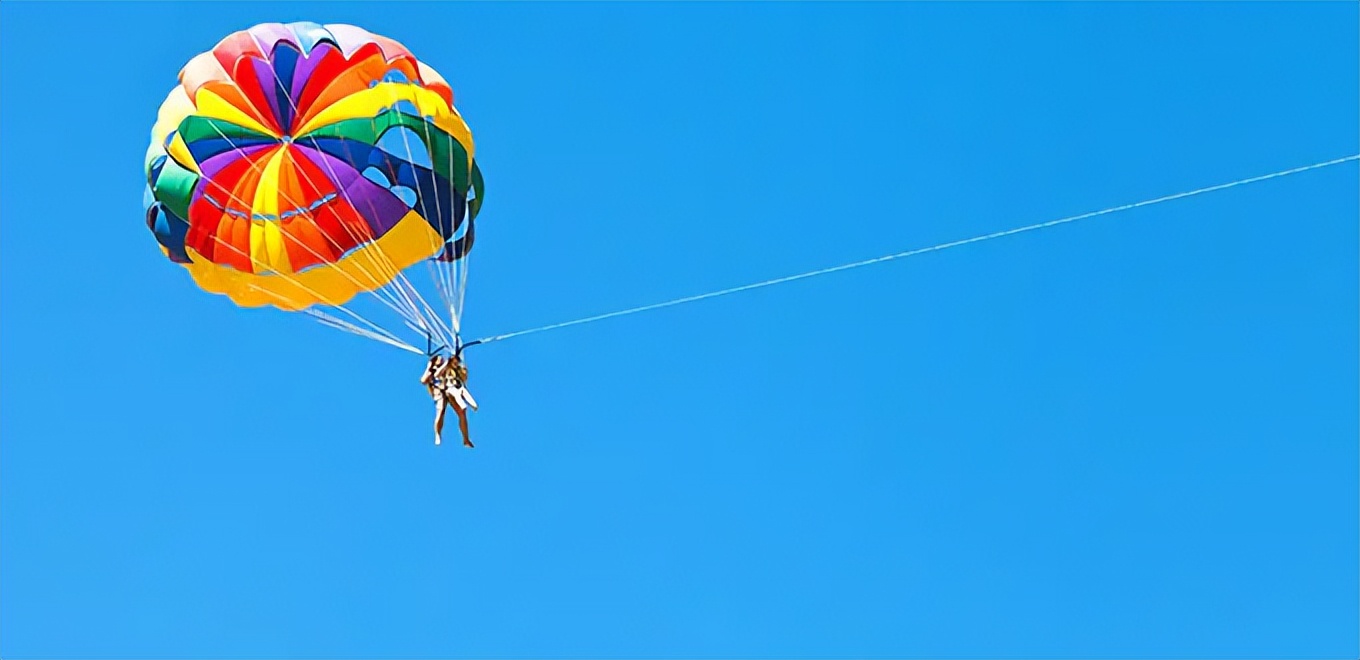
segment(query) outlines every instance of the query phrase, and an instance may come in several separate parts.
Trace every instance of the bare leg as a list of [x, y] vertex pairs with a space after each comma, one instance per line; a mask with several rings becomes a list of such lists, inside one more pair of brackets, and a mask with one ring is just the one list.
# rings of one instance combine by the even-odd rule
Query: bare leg
[[437, 404], [437, 409], [435, 421], [435, 444], [437, 445], [441, 444], [442, 428], [444, 422], [446, 402], [440, 400]]
[[460, 406], [456, 404], [451, 404], [455, 411], [459, 419], [459, 425], [463, 438], [463, 445], [469, 448], [475, 447], [469, 438], [469, 432], [466, 411]]

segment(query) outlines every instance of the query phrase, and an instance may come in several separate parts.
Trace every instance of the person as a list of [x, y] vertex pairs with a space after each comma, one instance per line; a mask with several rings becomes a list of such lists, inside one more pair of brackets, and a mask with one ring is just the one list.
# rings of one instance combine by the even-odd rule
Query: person
[[441, 444], [445, 407], [452, 407], [459, 418], [459, 424], [465, 446], [470, 448], [475, 447], [470, 440], [466, 412], [470, 408], [475, 411], [478, 406], [466, 388], [467, 368], [456, 355], [446, 359], [438, 354], [433, 354], [419, 382], [425, 384], [436, 404], [435, 433], [435, 444]]

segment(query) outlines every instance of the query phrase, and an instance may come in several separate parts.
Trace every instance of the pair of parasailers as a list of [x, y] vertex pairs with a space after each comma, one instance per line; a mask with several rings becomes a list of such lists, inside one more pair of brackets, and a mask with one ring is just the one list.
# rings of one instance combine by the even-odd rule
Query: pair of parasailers
[[435, 444], [440, 445], [446, 407], [452, 407], [459, 418], [459, 425], [465, 446], [470, 448], [474, 446], [470, 440], [467, 419], [467, 409], [477, 410], [477, 404], [467, 389], [467, 370], [457, 353], [445, 358], [436, 352], [431, 356], [420, 382], [427, 387], [436, 405], [436, 414], [434, 426], [435, 436]]

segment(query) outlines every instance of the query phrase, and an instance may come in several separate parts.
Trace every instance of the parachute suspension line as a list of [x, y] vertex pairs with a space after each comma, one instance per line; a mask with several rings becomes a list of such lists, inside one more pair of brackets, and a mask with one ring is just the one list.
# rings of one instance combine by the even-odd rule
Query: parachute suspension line
[[[441, 268], [438, 261], [433, 266], [427, 259], [426, 264], [439, 296], [449, 310], [450, 316], [452, 316], [451, 290], [445, 278], [440, 277]], [[405, 131], [403, 130], [401, 135], [408, 162], [412, 163], [414, 172], [413, 154]], [[392, 111], [402, 114], [397, 106], [400, 101], [393, 88], [389, 87], [387, 91], [392, 105]], [[427, 125], [422, 115], [421, 119], [424, 126], [426, 137], [426, 151], [433, 157], [433, 151], [429, 146], [430, 138]], [[442, 244], [436, 243], [431, 236], [430, 245], [433, 256], [443, 249]], [[442, 217], [439, 206], [438, 195], [436, 194], [437, 218], [441, 230], [439, 234], [442, 239]], [[457, 327], [455, 323], [449, 340], [451, 344], [457, 337]], [[442, 319], [442, 315], [434, 314], [436, 318]], [[371, 84], [376, 81], [367, 81]], [[416, 110], [419, 111], [419, 105]], [[450, 150], [450, 159], [452, 153]]]
[[[410, 313], [406, 318], [410, 328], [410, 322], [416, 322], [420, 327], [419, 332], [423, 334], [436, 333], [440, 330], [436, 327], [432, 327], [426, 315], [429, 309], [428, 305], [382, 249], [377, 248], [372, 234], [367, 237], [373, 247], [368, 251], [369, 263], [388, 278], [388, 284], [375, 290], [392, 289], [388, 294], [393, 300], [400, 300]], [[329, 177], [335, 188], [339, 190], [351, 207], [357, 208], [348, 193], [339, 183], [338, 175], [328, 161], [323, 158], [322, 161], [330, 174]], [[357, 242], [361, 242], [364, 238], [348, 225], [341, 223], [348, 236]], [[320, 151], [319, 143], [312, 137], [313, 147]], [[369, 200], [370, 210], [376, 213], [371, 200]]]
[[[343, 305], [333, 303], [317, 291], [307, 286], [300, 281], [285, 274], [275, 271], [276, 275], [305, 292], [347, 314], [377, 331], [395, 339], [391, 334], [373, 322]], [[224, 241], [214, 233], [208, 236], [215, 240], [220, 245], [251, 261], [255, 265], [267, 265], [233, 245]], [[245, 206], [244, 201], [237, 197], [229, 190], [209, 177], [203, 177], [206, 181], [225, 193], [232, 200]], [[293, 301], [274, 293], [265, 290], [252, 284], [250, 288], [267, 293], [292, 305]]]
[[[453, 310], [453, 304], [441, 283], [440, 266], [430, 263], [436, 259], [428, 259], [425, 264], [427, 273], [435, 286], [438, 298], [444, 309]], [[452, 327], [456, 335], [457, 327], [456, 322]], [[450, 311], [450, 320], [452, 321], [452, 314]]]
[[[450, 336], [451, 344], [456, 345], [459, 339], [462, 301], [465, 290], [467, 264], [465, 259], [459, 259], [460, 277], [454, 274], [455, 264], [441, 259], [426, 260], [427, 270], [449, 315], [449, 325], [440, 324]], [[433, 152], [429, 123], [423, 114], [420, 118], [425, 141], [426, 152], [431, 156], [430, 180], [432, 188], [438, 183], [436, 173], [433, 168]], [[408, 162], [413, 164], [413, 172], [417, 172], [409, 139], [405, 130], [401, 134]], [[398, 104], [402, 101], [397, 96], [394, 88], [389, 87], [388, 92], [393, 111], [401, 114]], [[436, 194], [435, 201], [440, 237], [443, 238], [442, 204]], [[431, 251], [437, 254], [442, 254], [444, 243], [435, 243], [431, 236]], [[450, 174], [454, 171], [453, 162], [453, 151], [449, 149], [448, 154]], [[381, 80], [365, 80], [367, 84], [381, 83]], [[432, 317], [437, 319], [443, 317], [430, 310]], [[450, 184], [456, 193], [456, 185], [451, 179]], [[420, 112], [419, 103], [414, 103], [416, 110]], [[455, 284], [455, 278], [460, 282]], [[457, 195], [450, 195], [451, 199]]]
[[[398, 301], [395, 297], [391, 298], [385, 298], [378, 295], [374, 292], [374, 297], [384, 302], [391, 308], [398, 312], [399, 315], [403, 316], [404, 324], [416, 331], [418, 335], [419, 334], [429, 335], [431, 331], [426, 327], [424, 323], [420, 323], [423, 329], [417, 328], [411, 324], [411, 320], [420, 319], [422, 320], [418, 312], [415, 310], [413, 304], [410, 308], [411, 312], [414, 316], [408, 316], [407, 314], [403, 314], [401, 309], [395, 305], [401, 304], [401, 301]], [[410, 345], [402, 342], [389, 332], [372, 322], [366, 319], [362, 319], [362, 317], [358, 317], [369, 325], [380, 331], [382, 335], [388, 339], [386, 340], [379, 340], [408, 350], [413, 350]], [[326, 303], [341, 309], [345, 309], [345, 311], [349, 311], [342, 306], [338, 306], [316, 293], [311, 291], [308, 292], [322, 300], [326, 300]], [[363, 268], [361, 264], [356, 261], [356, 267], [359, 268], [360, 272], [371, 279], [373, 279], [373, 275]], [[347, 232], [353, 238], [357, 241], [359, 240], [356, 236], [344, 223], [340, 223], [342, 227], [345, 227]], [[245, 206], [244, 202], [229, 191], [228, 190], [228, 194], [236, 201], [244, 206]], [[333, 323], [327, 323], [323, 322], [323, 324], [340, 329], [348, 331], [348, 329], [340, 326], [338, 326]], [[284, 198], [291, 204], [295, 206], [299, 206], [296, 201], [292, 200], [285, 195], [284, 194]], [[325, 259], [318, 254], [314, 251], [309, 249], [308, 247], [308, 251], [315, 256], [320, 259]], [[354, 333], [363, 336], [373, 338], [369, 333], [364, 332]], [[316, 186], [306, 175], [304, 170], [303, 178], [307, 178], [309, 185]], [[348, 278], [357, 285], [362, 291], [362, 288], [359, 284], [352, 276]], [[338, 178], [335, 182], [336, 184], [336, 188], [343, 190], [338, 184]], [[276, 295], [274, 296], [287, 301], [287, 299]], [[252, 288], [259, 290], [261, 290], [253, 285], [252, 284]], [[285, 237], [290, 235], [285, 232], [284, 233]], [[252, 261], [258, 263], [258, 260], [254, 260], [252, 257]], [[308, 314], [310, 315], [315, 318], [315, 314]], [[230, 143], [230, 140], [224, 136], [224, 139], [227, 139]], [[282, 273], [277, 273], [277, 270], [276, 274], [282, 275]], [[223, 186], [218, 185], [219, 189]], [[219, 135], [221, 132], [219, 129]], [[344, 275], [343, 271], [339, 271], [343, 273]], [[349, 313], [353, 314], [352, 312]]]
[[[307, 286], [297, 279], [278, 271], [274, 271], [275, 275], [298, 287], [314, 297], [342, 311], [372, 328], [378, 333], [388, 338], [384, 343], [396, 345], [401, 344], [409, 348], [409, 345], [404, 345], [385, 329], [343, 305], [333, 303], [325, 296]], [[248, 210], [252, 207], [236, 195], [232, 191], [210, 177], [204, 176], [204, 180], [226, 194], [228, 198]], [[211, 234], [213, 239], [230, 250], [248, 259], [253, 265], [270, 267], [231, 244], [221, 240], [216, 234]], [[239, 153], [244, 157], [244, 151], [227, 137], [214, 124], [214, 129]], [[265, 292], [292, 305], [293, 301], [272, 292]], [[307, 246], [303, 244], [313, 255], [322, 258]], [[252, 284], [250, 288], [261, 291], [265, 290]], [[297, 205], [295, 201], [289, 200], [291, 204]], [[361, 337], [369, 335], [360, 333]], [[332, 324], [328, 324], [332, 327], [339, 327]], [[283, 235], [290, 236], [285, 231]]]
[[[400, 100], [392, 89], [388, 88], [388, 96], [391, 103], [390, 110], [400, 114], [397, 104]], [[412, 153], [404, 131], [401, 134], [406, 153], [407, 161], [412, 163]], [[382, 78], [377, 79], [365, 79], [364, 83], [371, 88], [376, 86], [382, 84]], [[436, 285], [436, 289], [441, 299], [446, 299], [444, 292], [440, 289], [438, 280], [430, 273], [432, 279]], [[429, 246], [432, 253], [439, 248], [432, 237], [428, 239]], [[438, 320], [441, 316], [434, 312], [426, 302], [425, 306], [432, 318]], [[373, 126], [375, 137], [378, 137], [377, 122], [376, 117], [369, 119]], [[393, 179], [392, 183], [395, 184], [396, 171], [391, 172]], [[430, 265], [426, 260], [426, 266], [427, 272], [430, 272]], [[410, 287], [414, 290], [414, 285]], [[424, 303], [423, 297], [421, 302]]]
[[[448, 266], [452, 277], [455, 281], [456, 307], [450, 311], [451, 316], [455, 316], [461, 333], [461, 321], [464, 311], [466, 293], [469, 280], [470, 262], [472, 255], [472, 244], [468, 241], [463, 249], [461, 257], [455, 262], [450, 262]], [[473, 184], [476, 179], [474, 172], [475, 163], [469, 163], [469, 170], [468, 193], [465, 197], [462, 217], [463, 233], [464, 238], [472, 236], [474, 231], [473, 224], [474, 220], [472, 210], [474, 200], [480, 208], [480, 189], [474, 189]], [[461, 239], [453, 238], [455, 245]]]
[[[419, 353], [418, 349], [399, 339], [393, 335], [380, 329], [376, 331], [366, 330], [346, 321], [324, 313], [312, 308], [300, 308], [301, 312], [312, 317], [321, 324], [333, 328], [393, 346], [411, 352]], [[292, 306], [297, 307], [296, 302], [275, 292], [250, 284], [250, 288], [280, 300]], [[350, 312], [342, 306], [335, 306], [340, 310]]]
[[317, 310], [309, 308], [302, 310], [322, 324], [350, 333], [394, 346], [412, 353], [421, 354], [419, 349], [397, 339], [388, 336], [377, 334], [356, 326], [348, 322], [326, 314]]
[[[301, 312], [312, 317], [323, 325], [377, 341], [411, 352], [419, 353], [419, 350], [384, 330], [372, 331], [361, 328], [349, 322], [324, 313], [309, 307], [302, 307]], [[297, 307], [296, 302], [275, 292], [250, 284], [251, 288], [285, 302], [292, 306]], [[342, 306], [336, 306], [343, 311], [350, 311]]]
[[[209, 125], [234, 149], [238, 152], [249, 165], [252, 171], [261, 175], [264, 171], [233, 141], [220, 130], [214, 122], [208, 121]], [[407, 316], [408, 312], [395, 302], [376, 294], [376, 290], [371, 292], [378, 299], [398, 314], [411, 320], [416, 320]], [[292, 238], [293, 242], [304, 249], [313, 256], [325, 262], [325, 258], [303, 242], [292, 237], [289, 232], [280, 232], [283, 236]], [[360, 291], [366, 291], [365, 287], [353, 276], [341, 269], [334, 269], [351, 282]], [[307, 208], [282, 192], [281, 188], [278, 194], [290, 204], [297, 208], [302, 209]], [[236, 202], [241, 204], [248, 214], [251, 210], [251, 206], [230, 192], [227, 192]], [[371, 279], [375, 279], [369, 272], [356, 262], [356, 266], [363, 274]], [[218, 188], [226, 188], [213, 181]], [[339, 222], [343, 227], [345, 222]]]
[[[408, 312], [404, 317], [408, 325], [414, 320], [423, 328], [418, 332], [427, 333], [431, 331], [421, 311], [406, 291], [397, 285], [403, 277], [388, 257], [377, 247], [373, 236], [364, 237], [348, 224], [340, 223], [349, 238], [357, 243], [369, 242], [370, 249], [366, 250], [368, 264], [389, 280], [389, 284], [375, 288], [375, 293], [384, 291], [389, 299], [403, 306]], [[322, 161], [329, 173], [329, 180], [352, 208], [357, 208], [347, 190], [340, 185], [338, 175], [324, 157]], [[319, 145], [313, 138], [313, 145], [320, 152]], [[371, 274], [361, 268], [365, 275], [372, 278]], [[304, 176], [309, 179], [309, 184], [315, 186], [304, 172]]]
[[[472, 244], [468, 243], [457, 265], [458, 284], [457, 289], [457, 309], [456, 313], [460, 324], [465, 305], [465, 301], [472, 254]], [[474, 231], [473, 224], [475, 220], [472, 216], [473, 203], [475, 200], [479, 208], [481, 204], [480, 190], [473, 185], [478, 178], [473, 167], [476, 163], [469, 165], [469, 176], [468, 195], [465, 201], [463, 222], [465, 222], [464, 237], [470, 237]]]
[[[446, 264], [440, 259], [436, 258], [433, 265], [427, 260], [427, 266], [431, 266], [430, 270], [440, 297], [444, 303], [456, 340], [459, 329], [459, 321], [454, 309], [452, 285], [447, 274], [452, 265], [446, 265], [441, 268], [441, 264]], [[434, 169], [432, 143], [429, 126], [433, 116], [426, 122], [422, 112], [421, 123], [425, 139], [426, 152], [430, 157], [430, 177], [432, 189], [438, 185], [437, 173]], [[438, 194], [435, 194], [435, 201], [440, 237], [444, 241], [442, 206]], [[456, 193], [456, 186], [453, 181], [452, 155], [453, 151], [449, 149], [449, 167], [451, 192]], [[407, 150], [408, 161], [412, 155], [406, 133], [402, 131], [402, 138]], [[444, 249], [444, 242], [433, 246], [441, 257]], [[451, 201], [457, 194], [450, 194]], [[437, 276], [442, 272], [442, 280]], [[417, 104], [417, 111], [421, 110]]]
[[434, 286], [440, 301], [449, 312], [453, 337], [457, 336], [457, 324], [453, 322], [452, 315], [453, 303], [448, 290], [438, 258], [442, 253], [443, 246], [436, 241], [433, 236], [429, 240], [432, 257], [425, 260], [426, 272]]
[[1360, 153], [1340, 158], [1194, 190], [1063, 218], [903, 252], [755, 283], [667, 301], [489, 337], [468, 344], [480, 343], [485, 344], [520, 336], [548, 331], [703, 300], [885, 262], [1032, 231], [1199, 195], [1327, 167], [1360, 159]]
[[[408, 328], [413, 321], [422, 328], [425, 335], [434, 332], [407, 292], [397, 287], [393, 288], [401, 294], [400, 299], [391, 292], [382, 291], [387, 288], [385, 284], [369, 292], [376, 298], [384, 302], [406, 320]], [[370, 240], [373, 249], [366, 251], [370, 263], [386, 277], [389, 283], [399, 280], [404, 280], [405, 276], [395, 266], [387, 256], [376, 244], [376, 240]], [[313, 148], [321, 155], [321, 160], [330, 174], [330, 181], [335, 189], [343, 195], [351, 208], [358, 209], [347, 191], [340, 183], [340, 179], [315, 138], [311, 138]], [[268, 67], [278, 88], [289, 89], [280, 78], [276, 69], [272, 65]], [[338, 223], [357, 244], [362, 240], [346, 222]], [[272, 55], [252, 32], [250, 36], [261, 53], [267, 57]], [[283, 94], [296, 117], [301, 115], [290, 93]], [[299, 170], [313, 189], [319, 189], [302, 168], [294, 168]], [[356, 260], [355, 264], [364, 275], [372, 280], [377, 280]], [[397, 305], [404, 305], [409, 315], [401, 311]], [[379, 262], [379, 257], [385, 262], [386, 269]], [[352, 277], [348, 278], [363, 290]], [[303, 207], [290, 200], [294, 206]], [[371, 199], [370, 210], [374, 212]], [[375, 239], [370, 233], [369, 239]], [[415, 298], [421, 298], [417, 292]], [[348, 277], [348, 273], [341, 272]], [[313, 252], [314, 256], [321, 257]], [[424, 304], [423, 298], [420, 303]], [[380, 295], [386, 293], [387, 296]]]
[[[402, 304], [408, 312], [403, 317], [406, 325], [421, 334], [439, 333], [439, 327], [433, 327], [425, 313], [420, 310], [421, 305], [428, 311], [428, 305], [413, 288], [403, 288], [403, 284], [409, 285], [404, 276], [380, 249], [373, 247], [367, 254], [369, 263], [387, 278], [389, 283], [374, 290], [386, 292], [389, 298]], [[327, 161], [323, 159], [333, 184], [351, 206], [357, 209], [348, 193], [339, 183], [338, 175]], [[356, 242], [363, 242], [364, 238], [346, 223], [340, 223], [349, 237]], [[313, 137], [313, 143], [319, 151], [319, 145]], [[376, 245], [372, 241], [369, 235], [370, 245]], [[367, 271], [362, 271], [371, 278]], [[418, 299], [420, 306], [415, 303]]]
[[[380, 256], [390, 283], [382, 288], [389, 286], [403, 298], [411, 309], [415, 320], [420, 327], [417, 332], [426, 336], [437, 335], [441, 336], [441, 341], [446, 342], [452, 341], [452, 334], [442, 323], [439, 316], [424, 299], [402, 271], [398, 269], [385, 252], [375, 247], [371, 254], [375, 263]], [[351, 206], [355, 206], [346, 191], [338, 185], [338, 176], [328, 161], [323, 160], [332, 179]], [[314, 148], [320, 151], [319, 142], [312, 136], [311, 140]], [[376, 135], [377, 128], [375, 119], [370, 118], [370, 123]], [[371, 200], [369, 200], [370, 211], [377, 213]], [[368, 85], [377, 81], [365, 79], [364, 83]], [[355, 237], [351, 231], [351, 239]], [[408, 146], [408, 160], [410, 155]], [[408, 321], [408, 327], [412, 327]]]
[[[465, 302], [468, 280], [468, 275], [470, 268], [471, 248], [465, 251], [458, 266], [459, 282], [457, 294], [457, 321], [461, 326], [461, 317], [465, 306]], [[471, 231], [470, 224], [468, 231]], [[468, 220], [469, 224], [473, 220]]]
[[[404, 290], [394, 287], [394, 291], [384, 291], [388, 285], [382, 285], [368, 292], [385, 303], [405, 319], [407, 327], [413, 321], [423, 328], [420, 332], [427, 334], [432, 332], [422, 314]], [[386, 278], [389, 284], [403, 276], [379, 248], [370, 232], [369, 241], [372, 247], [364, 251], [370, 264]], [[321, 161], [330, 174], [329, 179], [333, 187], [342, 194], [351, 208], [358, 209], [346, 189], [340, 184], [340, 180], [316, 139], [312, 137], [312, 145], [321, 156]], [[340, 222], [350, 239], [360, 244], [365, 241], [346, 222]], [[294, 168], [300, 170], [304, 179], [315, 189], [319, 189], [304, 168]], [[355, 265], [368, 279], [376, 281], [372, 274], [356, 260]], [[286, 89], [276, 70], [270, 65], [271, 74], [279, 87]], [[301, 116], [290, 94], [285, 93], [288, 103], [295, 114]], [[252, 33], [252, 38], [262, 54], [268, 54], [263, 45]], [[365, 289], [352, 277], [348, 277], [361, 290]], [[381, 256], [386, 268], [378, 261]], [[296, 202], [289, 200], [293, 205], [301, 207]], [[398, 307], [405, 307], [405, 313]]]
[[431, 307], [408, 280], [403, 282], [397, 282], [396, 286], [405, 286], [409, 291], [409, 295], [412, 296], [421, 303], [430, 322], [441, 335], [447, 343], [452, 341], [454, 334], [450, 328], [443, 321], [440, 314]]
[[[460, 258], [451, 260], [444, 260], [442, 251], [437, 262], [442, 269], [448, 292], [447, 314], [460, 344], [461, 342], [462, 293], [466, 285], [466, 270], [469, 254], [466, 250]], [[450, 235], [440, 250], [451, 249], [457, 244], [455, 227], [466, 223], [471, 201], [465, 195], [463, 207], [463, 218], [455, 217], [457, 205], [450, 209]], [[452, 175], [456, 169], [453, 165], [454, 151], [448, 148], [448, 162], [450, 194], [451, 203], [457, 196], [457, 187]], [[469, 181], [468, 190], [471, 195], [471, 171], [469, 167]], [[424, 127], [428, 135], [428, 124]]]

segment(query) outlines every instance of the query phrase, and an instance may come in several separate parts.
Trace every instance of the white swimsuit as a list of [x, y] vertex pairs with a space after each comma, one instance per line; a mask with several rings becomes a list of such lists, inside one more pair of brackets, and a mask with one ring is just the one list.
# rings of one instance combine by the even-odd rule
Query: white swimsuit
[[465, 386], [453, 380], [448, 380], [444, 386], [445, 390], [453, 400], [458, 402], [460, 406], [466, 409], [477, 410], [477, 404]]
[[477, 410], [477, 404], [466, 387], [453, 378], [436, 378], [432, 390], [432, 398], [437, 403], [450, 400], [465, 409]]
[[464, 409], [477, 409], [477, 404], [464, 385], [455, 379], [437, 375], [433, 365], [428, 365], [424, 380], [431, 380], [432, 384], [431, 392], [433, 400], [437, 403], [442, 403], [451, 400]]

